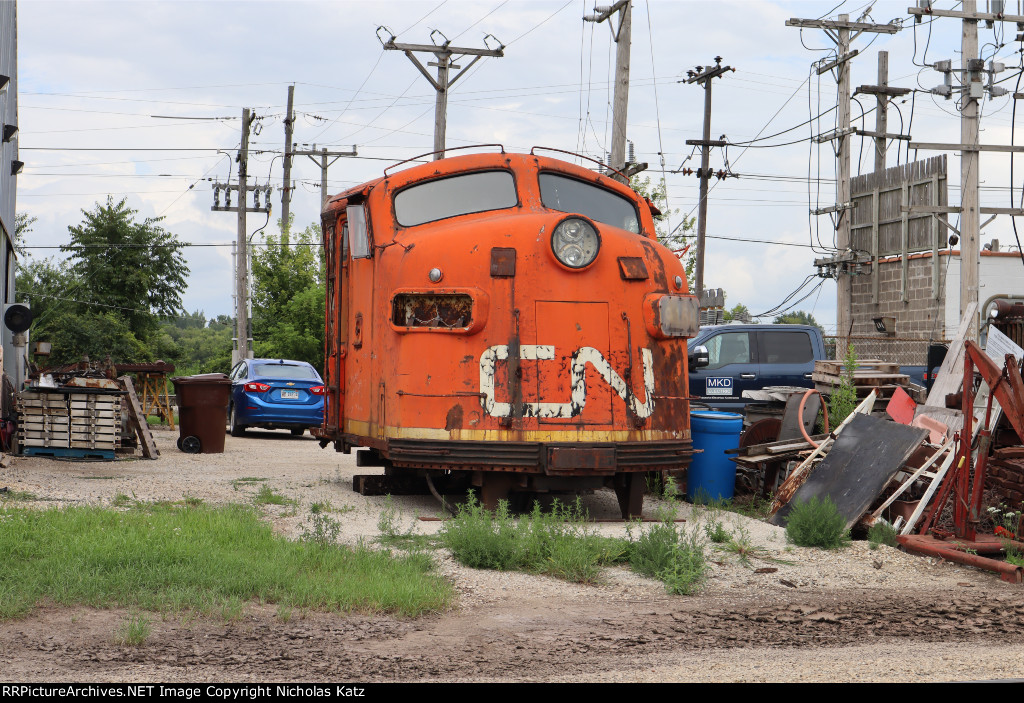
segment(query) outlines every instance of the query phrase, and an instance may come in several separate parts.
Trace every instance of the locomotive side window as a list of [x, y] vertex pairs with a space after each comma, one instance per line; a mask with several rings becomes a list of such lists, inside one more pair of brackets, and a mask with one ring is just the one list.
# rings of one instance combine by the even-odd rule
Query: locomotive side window
[[409, 227], [461, 215], [514, 207], [519, 202], [512, 173], [503, 171], [473, 173], [435, 180], [412, 186], [401, 191], [394, 197], [395, 217], [400, 225]]
[[371, 248], [365, 212], [363, 205], [349, 205], [347, 209], [347, 221], [346, 225], [350, 238], [351, 251], [353, 259], [362, 258], [369, 258], [371, 254]]
[[550, 209], [568, 213], [578, 213], [597, 221], [635, 233], [639, 233], [639, 219], [635, 206], [629, 199], [606, 189], [568, 177], [549, 173], [540, 173], [539, 178], [542, 204]]

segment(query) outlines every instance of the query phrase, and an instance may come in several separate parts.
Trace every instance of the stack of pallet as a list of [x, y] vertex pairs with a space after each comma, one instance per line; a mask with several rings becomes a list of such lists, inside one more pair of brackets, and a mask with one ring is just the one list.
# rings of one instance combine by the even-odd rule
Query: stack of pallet
[[70, 413], [65, 393], [40, 391], [26, 391], [17, 396], [16, 408], [18, 413], [18, 437], [21, 453], [27, 455], [53, 455], [51, 449], [70, 449]]
[[[899, 373], [899, 364], [877, 360], [858, 360], [853, 373], [853, 382], [856, 389], [858, 398], [865, 398], [873, 389], [880, 399], [889, 399], [897, 388], [903, 388], [916, 402], [924, 403], [925, 392], [924, 388], [911, 383], [908, 375]], [[820, 360], [815, 362], [815, 370], [812, 377], [818, 391], [827, 395], [832, 393], [835, 387], [840, 385], [844, 379], [845, 362], [841, 361]]]
[[120, 411], [121, 407], [120, 396], [115, 394], [73, 393], [68, 396], [70, 405], [71, 425], [71, 448], [85, 450], [101, 450], [110, 454], [106, 458], [113, 458], [113, 453], [120, 445]]
[[121, 401], [119, 392], [68, 392], [72, 389], [46, 390], [37, 389], [22, 392], [17, 402], [19, 447], [23, 455], [84, 458], [91, 457], [113, 459], [120, 444], [120, 429]]

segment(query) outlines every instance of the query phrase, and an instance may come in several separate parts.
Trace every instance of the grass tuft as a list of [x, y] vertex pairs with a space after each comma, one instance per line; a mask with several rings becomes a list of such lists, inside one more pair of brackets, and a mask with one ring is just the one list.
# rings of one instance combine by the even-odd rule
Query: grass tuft
[[115, 633], [115, 640], [118, 644], [135, 647], [140, 646], [147, 640], [151, 632], [151, 622], [149, 618], [143, 615], [131, 615], [122, 620]]
[[446, 523], [441, 532], [441, 542], [460, 563], [475, 569], [514, 570], [545, 574], [580, 583], [596, 583], [602, 566], [627, 560], [628, 548], [623, 541], [599, 536], [586, 521], [586, 516], [578, 500], [572, 505], [565, 505], [555, 501], [550, 513], [544, 513], [536, 502], [532, 512], [517, 519], [511, 515], [507, 501], [501, 501], [494, 514], [487, 510], [470, 494], [466, 503], [459, 506], [455, 517]]
[[898, 547], [897, 533], [891, 524], [883, 520], [878, 520], [869, 529], [867, 535], [871, 549], [876, 549], [882, 545], [893, 547]]
[[786, 519], [786, 530], [787, 540], [799, 546], [835, 549], [846, 546], [850, 540], [849, 532], [846, 528], [845, 520], [829, 497], [820, 500], [816, 495], [809, 500], [796, 503]]

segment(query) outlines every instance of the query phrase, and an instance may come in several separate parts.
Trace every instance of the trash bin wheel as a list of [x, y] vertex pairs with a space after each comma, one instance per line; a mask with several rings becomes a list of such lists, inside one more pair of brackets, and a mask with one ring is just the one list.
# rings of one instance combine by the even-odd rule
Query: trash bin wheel
[[201, 449], [201, 443], [198, 437], [191, 435], [181, 438], [179, 441], [179, 445], [182, 451], [189, 453], [200, 453]]
[[182, 439], [180, 436], [176, 441], [176, 445], [179, 450], [182, 450]]

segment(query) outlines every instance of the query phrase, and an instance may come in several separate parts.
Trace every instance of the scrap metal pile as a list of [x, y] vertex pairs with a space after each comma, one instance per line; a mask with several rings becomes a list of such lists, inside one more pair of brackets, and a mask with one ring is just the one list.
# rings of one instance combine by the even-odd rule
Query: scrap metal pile
[[1024, 560], [1006, 557], [1024, 554], [1020, 520], [1024, 497], [1024, 381], [1021, 374], [1022, 349], [993, 326], [989, 329], [987, 351], [961, 334], [951, 347], [924, 406], [897, 387], [884, 408], [875, 408], [878, 392], [871, 389], [853, 413], [827, 435], [809, 436], [817, 411], [798, 413], [792, 409], [804, 391], [791, 395], [777, 441], [750, 443], [731, 452], [740, 468], [758, 474], [762, 493], [773, 495], [772, 522], [783, 525], [794, 504], [814, 497], [829, 498], [847, 520], [847, 528], [868, 528], [882, 518], [894, 526], [903, 549], [995, 571], [1006, 581], [1024, 583]]

